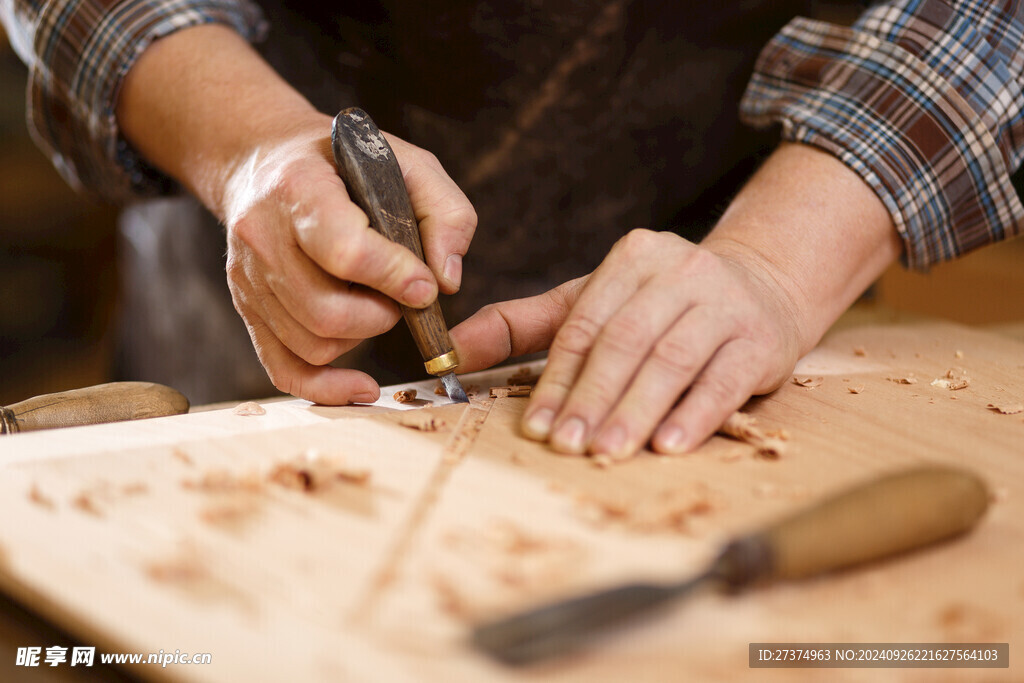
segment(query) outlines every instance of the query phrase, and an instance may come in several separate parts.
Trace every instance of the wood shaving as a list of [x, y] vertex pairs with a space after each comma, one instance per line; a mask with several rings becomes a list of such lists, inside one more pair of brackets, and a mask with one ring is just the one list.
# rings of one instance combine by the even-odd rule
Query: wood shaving
[[400, 390], [394, 393], [393, 398], [397, 403], [407, 403], [416, 400], [417, 394], [417, 389], [407, 389], [405, 390]]
[[794, 376], [792, 379], [793, 383], [804, 388], [812, 389], [819, 386], [823, 383], [824, 379], [823, 377], [811, 377], [801, 378]]
[[53, 501], [42, 493], [37, 484], [33, 483], [28, 493], [28, 499], [32, 502], [48, 509], [53, 509], [55, 506]]
[[352, 469], [332, 458], [322, 456], [316, 451], [312, 449], [293, 460], [277, 464], [269, 473], [268, 480], [283, 487], [310, 492], [321, 489], [335, 481], [343, 481], [364, 486], [370, 480], [371, 472], [365, 469]]
[[206, 471], [199, 479], [182, 480], [181, 485], [184, 489], [200, 491], [208, 493], [229, 493], [242, 491], [253, 492], [262, 489], [262, 482], [258, 474], [250, 473], [239, 475], [225, 469], [214, 469]]
[[854, 386], [847, 387], [847, 391], [852, 394], [861, 394], [864, 390], [864, 385], [856, 385]]
[[969, 378], [961, 372], [957, 372], [953, 369], [949, 369], [942, 378], [937, 378], [931, 382], [931, 386], [946, 389], [952, 391], [960, 390], [969, 386]]
[[[540, 596], [550, 597], [554, 593], [558, 593], [579, 576], [581, 564], [586, 559], [586, 549], [574, 539], [534, 531], [509, 520], [495, 520], [486, 526], [448, 531], [439, 539], [438, 548], [443, 551], [440, 556], [448, 566], [446, 571], [434, 571], [432, 582], [440, 609], [455, 618], [471, 620], [498, 609], [504, 610], [513, 605], [529, 602]], [[456, 582], [448, 577], [459, 577]]]
[[401, 426], [421, 431], [430, 432], [437, 431], [448, 426], [446, 421], [440, 418], [425, 412], [412, 411], [403, 415], [398, 422]]
[[534, 374], [528, 366], [523, 366], [505, 380], [508, 385], [535, 385], [539, 380], [539, 375]]
[[912, 373], [908, 373], [908, 375], [900, 377], [901, 376], [891, 376], [887, 377], [888, 381], [892, 382], [897, 384], [908, 385], [916, 384], [918, 380], [914, 377]]
[[444, 396], [448, 395], [447, 394], [442, 382], [441, 384], [439, 380], [435, 385], [434, 390], [434, 394]]
[[97, 505], [92, 494], [87, 491], [81, 491], [72, 501], [72, 505], [81, 511], [96, 516], [102, 516], [102, 512]]
[[260, 416], [266, 414], [266, 410], [258, 403], [250, 401], [242, 403], [235, 407], [232, 412], [236, 415], [243, 416]]
[[151, 563], [145, 567], [146, 574], [154, 581], [174, 583], [193, 581], [203, 578], [206, 572], [196, 558], [189, 556], [184, 556]]
[[200, 510], [199, 517], [203, 522], [214, 525], [230, 525], [252, 514], [257, 508], [256, 502], [250, 497], [243, 498], [233, 498], [229, 501], [209, 505]]
[[1001, 414], [1010, 415], [1016, 414], [1024, 412], [1024, 404], [999, 405], [990, 403], [987, 408]]
[[447, 578], [439, 574], [434, 574], [431, 582], [441, 610], [450, 616], [467, 621], [476, 617], [476, 611], [471, 606], [471, 601]]
[[964, 352], [960, 350], [956, 350], [953, 356], [957, 359], [963, 359], [964, 357]]
[[519, 397], [527, 397], [531, 395], [532, 391], [532, 386], [526, 385], [509, 385], [507, 386], [499, 386], [491, 387], [489, 395], [494, 398]]
[[855, 356], [863, 357], [867, 355], [866, 349], [862, 346], [854, 347], [853, 352]]
[[693, 534], [693, 518], [705, 516], [715, 509], [706, 486], [698, 485], [688, 489], [668, 489], [639, 501], [630, 502], [598, 496], [587, 493], [578, 493], [574, 496], [578, 512], [586, 520], [600, 526], [620, 526], [639, 533], [674, 533]]
[[190, 456], [184, 451], [179, 448], [174, 448], [172, 451], [172, 457], [173, 457], [183, 463], [190, 466], [194, 465], [194, 462]]
[[754, 446], [759, 457], [772, 460], [777, 459], [786, 451], [785, 442], [789, 436], [783, 430], [767, 431], [760, 426], [756, 418], [740, 411], [736, 411], [725, 421], [718, 431], [721, 433]]

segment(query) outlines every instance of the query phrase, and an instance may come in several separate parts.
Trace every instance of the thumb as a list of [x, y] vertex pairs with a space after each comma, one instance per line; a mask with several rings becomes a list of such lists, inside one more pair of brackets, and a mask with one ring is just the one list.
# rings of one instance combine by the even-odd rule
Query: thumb
[[451, 330], [452, 341], [459, 358], [459, 373], [485, 369], [512, 357], [547, 349], [578, 298], [590, 275], [565, 283], [541, 295], [497, 303], [486, 306]]

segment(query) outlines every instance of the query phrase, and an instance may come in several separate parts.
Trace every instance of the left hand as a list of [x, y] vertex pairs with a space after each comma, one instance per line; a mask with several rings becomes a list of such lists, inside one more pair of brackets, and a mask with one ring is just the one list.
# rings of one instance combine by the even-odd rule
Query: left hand
[[523, 432], [530, 438], [549, 441], [556, 450], [567, 453], [630, 454], [649, 444], [657, 452], [685, 452], [701, 444], [752, 395], [770, 392], [785, 381], [806, 345], [794, 301], [772, 271], [771, 261], [725, 240], [710, 246], [696, 245], [672, 233], [635, 230], [618, 241], [595, 272], [539, 296], [489, 305], [451, 331], [465, 372], [480, 369], [514, 356], [550, 348], [547, 364], [523, 418]]

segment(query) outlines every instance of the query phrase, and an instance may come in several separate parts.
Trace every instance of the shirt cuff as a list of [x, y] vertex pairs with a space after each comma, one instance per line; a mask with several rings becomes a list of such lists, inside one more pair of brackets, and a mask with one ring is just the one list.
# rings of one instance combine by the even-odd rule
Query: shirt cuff
[[[901, 25], [900, 41], [869, 29], [882, 25], [868, 15], [850, 29], [798, 17], [788, 25], [763, 49], [741, 104], [741, 118], [758, 128], [781, 122], [783, 139], [817, 146], [831, 153], [860, 175], [884, 202], [905, 244], [903, 262], [918, 270], [1019, 232], [1024, 210], [1010, 180], [1011, 165], [1019, 164], [1020, 149], [1012, 143], [1014, 126], [1019, 124], [1019, 112], [1009, 111], [1006, 103], [1023, 101], [1019, 87], [996, 48], [943, 3], [926, 0], [913, 15], [908, 13], [886, 26]], [[878, 12], [899, 12], [890, 7]]]
[[106, 0], [56, 0], [47, 4], [39, 18], [34, 47], [36, 58], [30, 70], [28, 95], [30, 127], [38, 143], [70, 185], [119, 203], [143, 196], [169, 193], [177, 188], [172, 180], [145, 162], [120, 134], [114, 110], [119, 89], [126, 74], [150, 43], [179, 30], [212, 22], [230, 26], [249, 41], [261, 39], [267, 29], [259, 8], [245, 0], [178, 0], [151, 2], [110, 2]]

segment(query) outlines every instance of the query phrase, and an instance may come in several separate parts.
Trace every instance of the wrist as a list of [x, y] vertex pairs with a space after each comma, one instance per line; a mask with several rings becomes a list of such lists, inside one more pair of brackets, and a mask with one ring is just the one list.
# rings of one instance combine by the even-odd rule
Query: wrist
[[[229, 186], [242, 170], [268, 154], [288, 133], [313, 127], [326, 118], [284, 81], [237, 32], [220, 24], [207, 24], [180, 30], [153, 43], [134, 64], [123, 81], [115, 111], [122, 134], [147, 161], [179, 182], [222, 220], [228, 212]], [[329, 137], [329, 119], [323, 136]]]
[[833, 323], [900, 253], [902, 245], [887, 209], [874, 192], [857, 174], [827, 152], [799, 144], [783, 144], [740, 192], [702, 245], [746, 268], [765, 286], [778, 294], [780, 303], [795, 319], [801, 354], [810, 350]]

